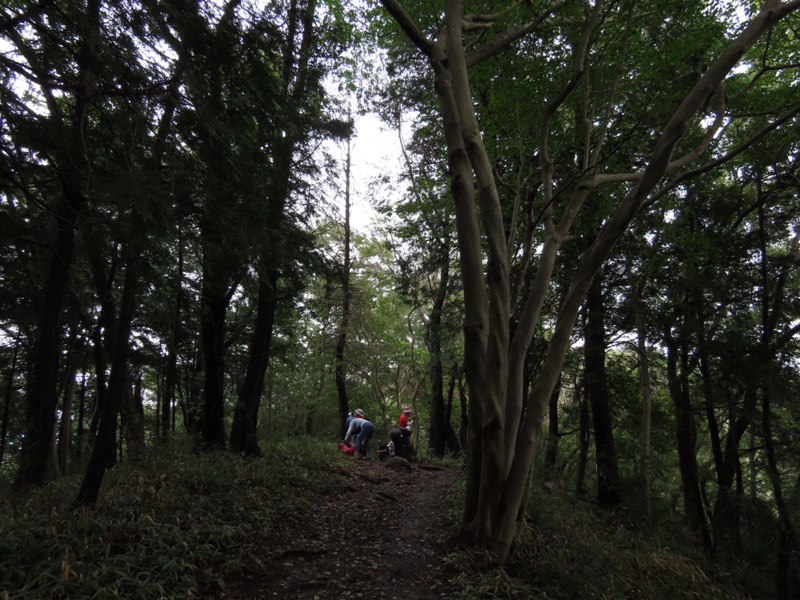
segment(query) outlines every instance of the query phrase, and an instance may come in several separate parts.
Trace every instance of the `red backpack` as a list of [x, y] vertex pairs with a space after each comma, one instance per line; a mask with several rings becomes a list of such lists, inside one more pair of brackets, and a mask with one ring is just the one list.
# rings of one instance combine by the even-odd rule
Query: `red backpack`
[[339, 449], [346, 454], [351, 455], [355, 454], [355, 445], [349, 442], [341, 441], [337, 444]]

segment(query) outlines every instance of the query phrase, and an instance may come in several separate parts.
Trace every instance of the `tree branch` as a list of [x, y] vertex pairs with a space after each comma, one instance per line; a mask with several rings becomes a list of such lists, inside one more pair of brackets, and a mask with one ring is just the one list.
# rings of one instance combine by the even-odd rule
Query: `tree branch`
[[396, 0], [380, 0], [383, 6], [397, 22], [415, 46], [417, 46], [427, 57], [431, 58], [434, 50], [434, 44], [426, 37]]
[[[467, 67], [473, 66], [494, 55], [501, 50], [528, 34], [537, 30], [548, 17], [559, 9], [568, 4], [572, 0], [562, 0], [546, 10], [534, 19], [526, 23], [514, 27], [510, 27], [493, 38], [466, 55], [466, 61]], [[382, 0], [384, 3], [391, 0]]]
[[670, 181], [644, 204], [643, 208], [647, 208], [686, 179], [705, 173], [731, 160], [752, 146], [781, 125], [794, 117], [800, 113], [800, 105], [796, 105], [763, 128], [750, 138], [738, 146], [717, 159], [706, 164], [682, 173]]
[[13, 28], [19, 24], [27, 20], [31, 17], [39, 14], [45, 10], [50, 6], [54, 4], [55, 0], [42, 0], [28, 10], [18, 15], [0, 23], [0, 33]]

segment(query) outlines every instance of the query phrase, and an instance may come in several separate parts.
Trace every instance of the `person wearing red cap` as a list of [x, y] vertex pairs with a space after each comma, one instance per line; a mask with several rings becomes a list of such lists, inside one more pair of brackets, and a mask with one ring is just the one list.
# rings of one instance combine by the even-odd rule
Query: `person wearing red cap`
[[399, 418], [398, 426], [401, 428], [410, 428], [413, 424], [413, 420], [411, 417], [413, 411], [410, 405], [405, 405], [402, 407], [402, 411]]
[[396, 455], [405, 458], [409, 458], [412, 453], [413, 417], [412, 419], [413, 411], [410, 405], [403, 405], [401, 413], [398, 422], [398, 427], [391, 432], [390, 436], [395, 445], [395, 451]]

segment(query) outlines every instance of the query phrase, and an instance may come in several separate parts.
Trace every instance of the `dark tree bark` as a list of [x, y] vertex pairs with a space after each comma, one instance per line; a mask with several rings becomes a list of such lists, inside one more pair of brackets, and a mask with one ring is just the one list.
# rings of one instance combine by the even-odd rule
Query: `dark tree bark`
[[[53, 448], [62, 330], [62, 315], [74, 253], [76, 227], [87, 204], [83, 189], [88, 171], [86, 144], [90, 109], [96, 92], [97, 82], [95, 67], [99, 38], [100, 0], [89, 0], [86, 4], [81, 38], [75, 56], [77, 66], [74, 79], [68, 87], [75, 93], [69, 115], [63, 113], [63, 103], [55, 98], [53, 90], [47, 86], [50, 65], [41, 65], [42, 73], [37, 73], [50, 114], [49, 118], [53, 131], [53, 139], [57, 141], [52, 160], [61, 185], [61, 193], [52, 209], [55, 225], [47, 273], [42, 292], [42, 303], [39, 310], [31, 386], [28, 397], [27, 416], [27, 428], [15, 481], [17, 487], [41, 483], [47, 478], [49, 459], [54, 455]], [[34, 65], [40, 65], [39, 58], [31, 56], [28, 60]], [[68, 128], [63, 129], [63, 122], [69, 122]], [[45, 40], [45, 45], [51, 44], [53, 40]]]
[[78, 459], [82, 457], [85, 443], [86, 431], [85, 423], [86, 405], [86, 370], [84, 365], [82, 372], [79, 398], [78, 421], [76, 435], [76, 442], [75, 455]]
[[105, 345], [103, 341], [103, 327], [98, 323], [94, 328], [92, 333], [93, 345], [93, 353], [95, 377], [95, 389], [94, 402], [91, 415], [89, 422], [88, 432], [90, 437], [94, 437], [98, 431], [100, 419], [103, 412], [107, 395], [107, 390], [108, 386], [106, 374]]
[[43, 290], [43, 300], [37, 325], [37, 339], [35, 343], [33, 372], [27, 410], [26, 432], [15, 482], [17, 487], [44, 483], [52, 469], [49, 460], [52, 454], [56, 416], [59, 362], [62, 332], [62, 310], [73, 258], [75, 229], [78, 216], [85, 202], [79, 186], [66, 184], [59, 205], [55, 210], [56, 228], [48, 272]]
[[201, 349], [196, 349], [194, 360], [190, 368], [186, 370], [185, 376], [186, 380], [185, 386], [186, 390], [185, 396], [180, 404], [181, 407], [185, 430], [191, 435], [197, 437], [201, 436], [201, 428], [203, 408], [202, 403], [202, 385], [204, 369], [203, 366], [203, 355]]
[[174, 417], [173, 412], [176, 406], [176, 391], [178, 384], [178, 360], [179, 342], [181, 338], [182, 291], [183, 271], [183, 243], [179, 233], [178, 246], [178, 277], [175, 286], [175, 303], [168, 349], [163, 399], [160, 417], [160, 430], [163, 438], [169, 438], [174, 428]]
[[594, 433], [597, 471], [597, 499], [602, 506], [614, 506], [620, 501], [619, 476], [605, 366], [605, 311], [602, 287], [602, 270], [593, 280], [586, 297], [586, 321], [584, 333], [584, 352], [586, 387], [588, 402], [591, 408]]
[[776, 599], [781, 600], [787, 600], [791, 597], [791, 565], [792, 557], [798, 547], [798, 541], [790, 508], [784, 496], [778, 465], [777, 454], [773, 437], [770, 395], [768, 389], [764, 395], [763, 404], [762, 423], [767, 461], [767, 472], [771, 481], [779, 518], [778, 525], [778, 546], [776, 550]]
[[468, 428], [469, 420], [468, 416], [469, 412], [468, 407], [468, 396], [466, 392], [466, 381], [464, 377], [462, 368], [456, 363], [454, 368], [458, 368], [458, 384], [460, 412], [460, 423], [458, 432], [458, 436], [461, 448], [468, 449]]
[[634, 307], [637, 332], [637, 362], [639, 378], [639, 384], [642, 402], [642, 423], [640, 441], [640, 449], [639, 472], [642, 482], [643, 493], [645, 500], [648, 522], [652, 517], [652, 507], [650, 489], [651, 440], [652, 434], [652, 409], [650, 381], [650, 366], [647, 345], [644, 309], [641, 295], [642, 291], [641, 286], [637, 286], [634, 296]]
[[114, 284], [117, 268], [117, 259], [113, 256], [106, 267], [99, 243], [102, 234], [90, 232], [86, 237], [90, 265], [100, 305], [98, 320], [93, 332], [96, 391], [96, 400], [90, 428], [90, 435], [96, 435], [100, 418], [103, 412], [107, 394], [108, 383], [106, 374], [109, 358], [114, 352], [116, 328], [116, 304], [114, 290]]
[[182, 296], [183, 292], [183, 237], [179, 226], [178, 231], [178, 277], [175, 283], [175, 309], [172, 316], [172, 328], [167, 355], [167, 372], [164, 381], [164, 400], [161, 407], [161, 436], [167, 439], [175, 429], [175, 413], [177, 409], [176, 392], [179, 384], [178, 377], [178, 355], [180, 340], [183, 332], [181, 326], [181, 317], [183, 310]]
[[129, 371], [126, 375], [126, 383], [124, 393], [121, 398], [121, 419], [123, 436], [128, 453], [128, 459], [134, 462], [141, 460], [144, 456], [146, 448], [145, 438], [144, 415], [142, 392], [142, 383], [141, 374], [137, 378], [135, 384], [131, 386]]
[[591, 432], [590, 421], [590, 409], [585, 389], [585, 383], [582, 378], [576, 389], [576, 393], [579, 409], [578, 446], [579, 450], [578, 455], [578, 463], [576, 479], [576, 495], [579, 497], [585, 497], [587, 493], [586, 484], [586, 471]]
[[4, 403], [2, 425], [2, 430], [0, 433], [0, 464], [1, 466], [4, 458], [4, 450], [6, 446], [11, 399], [14, 391], [14, 380], [16, 376], [17, 363], [21, 337], [19, 334], [15, 337], [13, 354], [7, 374], [7, 383], [4, 396]]
[[272, 335], [277, 303], [276, 277], [270, 282], [264, 282], [259, 285], [256, 320], [250, 347], [247, 370], [244, 381], [240, 390], [230, 436], [231, 451], [243, 453], [248, 456], [260, 456], [261, 451], [257, 441], [257, 420], [260, 401], [263, 393], [265, 377], [269, 362]]
[[558, 453], [559, 429], [559, 425], [558, 402], [562, 388], [561, 383], [561, 378], [560, 376], [551, 394], [548, 412], [548, 437], [544, 457], [544, 469], [547, 477], [552, 479], [555, 473]]
[[84, 479], [75, 501], [76, 506], [96, 504], [106, 468], [114, 464], [116, 460], [117, 423], [123, 395], [126, 393], [128, 368], [127, 364], [130, 348], [129, 341], [135, 304], [137, 277], [134, 259], [129, 264], [126, 272], [120, 309], [114, 354], [109, 385], [107, 402], [105, 404], [93, 450]]
[[452, 425], [452, 411], [456, 385], [460, 377], [460, 371], [457, 363], [451, 368], [447, 394], [445, 402], [444, 420], [446, 425], [447, 437], [446, 446], [450, 453], [454, 455], [458, 454], [461, 450], [461, 442]]
[[678, 342], [667, 334], [667, 374], [669, 391], [676, 411], [676, 436], [685, 512], [691, 530], [702, 547], [708, 552], [713, 551], [713, 542], [707, 516], [707, 509], [702, 492], [696, 453], [697, 433], [696, 425], [691, 403], [688, 376], [688, 368], [685, 348], [679, 348]]
[[62, 475], [66, 475], [69, 473], [72, 439], [72, 417], [75, 392], [75, 380], [77, 372], [77, 365], [74, 357], [76, 353], [73, 351], [72, 355], [68, 360], [63, 379], [64, 383], [62, 393], [62, 406], [59, 425], [59, 432], [57, 449], [59, 470]]
[[345, 204], [344, 235], [344, 262], [341, 275], [342, 295], [342, 311], [335, 351], [335, 379], [338, 396], [341, 436], [345, 436], [347, 429], [347, 417], [349, 410], [349, 403], [347, 391], [347, 365], [345, 361], [345, 354], [350, 315], [351, 232], [350, 218], [351, 214], [350, 182], [351, 178], [351, 146], [348, 140], [346, 149], [345, 170], [345, 192], [344, 196]]
[[451, 427], [445, 406], [443, 383], [442, 344], [442, 335], [443, 307], [448, 294], [449, 282], [450, 252], [448, 237], [445, 237], [439, 251], [439, 283], [429, 317], [427, 328], [427, 335], [431, 374], [431, 402], [429, 446], [436, 456], [443, 457], [448, 439], [448, 431]]
[[217, 268], [208, 268], [209, 259], [204, 260], [203, 291], [201, 303], [201, 337], [203, 353], [204, 376], [203, 383], [203, 409], [201, 423], [201, 444], [204, 449], [225, 448], [224, 413], [224, 358], [225, 324], [229, 298], [218, 273]]

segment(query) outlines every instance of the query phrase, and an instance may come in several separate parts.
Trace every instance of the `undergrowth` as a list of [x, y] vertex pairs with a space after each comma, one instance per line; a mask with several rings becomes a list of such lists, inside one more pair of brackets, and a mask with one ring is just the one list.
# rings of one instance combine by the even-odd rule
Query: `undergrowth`
[[682, 535], [687, 527], [681, 523], [662, 523], [646, 530], [626, 519], [624, 513], [607, 511], [587, 502], [541, 492], [530, 497], [528, 519], [521, 533], [514, 557], [504, 568], [495, 567], [487, 553], [457, 552], [448, 558], [460, 573], [454, 581], [459, 590], [455, 597], [465, 600], [491, 599], [582, 600], [636, 599], [649, 600], [702, 599], [713, 600], [765, 599], [774, 597], [770, 576], [764, 571], [754, 570], [744, 562], [729, 564], [713, 562], [694, 549]]
[[[0, 503], [0, 600], [117, 598], [184, 599], [221, 597], [226, 577], [249, 570], [259, 538], [285, 520], [310, 511], [317, 496], [341, 484], [342, 455], [330, 452], [330, 445], [302, 437], [270, 448], [262, 459], [245, 459], [223, 452], [200, 454], [171, 447], [136, 466], [122, 464], [107, 472], [98, 504], [93, 508], [71, 509], [80, 480], [65, 479], [20, 496], [9, 493]], [[708, 560], [680, 536], [686, 527], [674, 522], [646, 528], [628, 521], [623, 512], [609, 512], [567, 496], [537, 492], [530, 498], [529, 515], [512, 561], [503, 568], [495, 567], [486, 554], [455, 549], [447, 558], [454, 600], [508, 599], [564, 600], [569, 599], [760, 599], [774, 596], [765, 572], [743, 562], [725, 566]], [[454, 532], [459, 522], [464, 482], [455, 489], [444, 516]]]
[[222, 452], [203, 454], [171, 447], [135, 466], [122, 464], [107, 472], [97, 506], [77, 509], [70, 508], [80, 480], [66, 478], [22, 495], [7, 493], [0, 505], [0, 599], [30, 599], [141, 598], [145, 599], [209, 597], [224, 586], [223, 575], [240, 568], [257, 536], [275, 526], [278, 521], [305, 508], [313, 496], [332, 485], [335, 475], [328, 445], [306, 439], [294, 439], [271, 449], [263, 459], [245, 459]]

